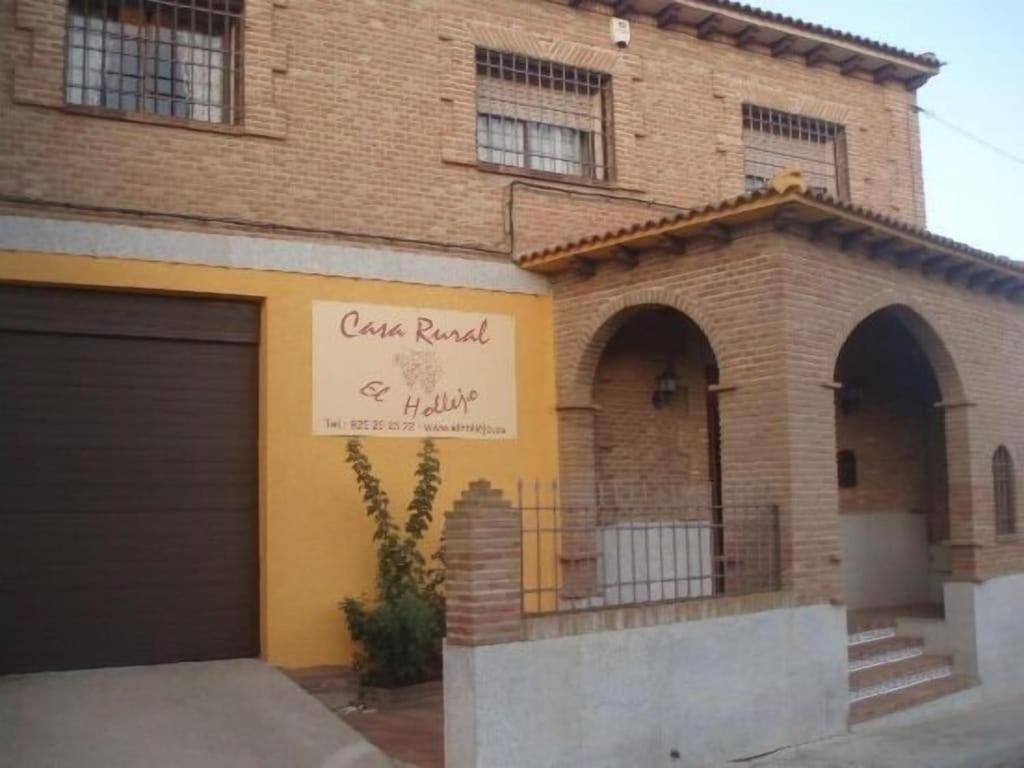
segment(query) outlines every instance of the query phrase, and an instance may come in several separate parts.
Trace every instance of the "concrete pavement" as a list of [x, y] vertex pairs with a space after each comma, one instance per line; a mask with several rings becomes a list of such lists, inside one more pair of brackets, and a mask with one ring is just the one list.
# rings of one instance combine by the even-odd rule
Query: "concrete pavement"
[[136, 768], [392, 768], [393, 762], [282, 674], [256, 659], [36, 674], [0, 678], [0, 764], [6, 768]]
[[864, 731], [781, 751], [770, 756], [740, 764], [763, 768], [1024, 768], [1024, 698], [998, 704], [985, 704], [955, 715], [892, 728]]

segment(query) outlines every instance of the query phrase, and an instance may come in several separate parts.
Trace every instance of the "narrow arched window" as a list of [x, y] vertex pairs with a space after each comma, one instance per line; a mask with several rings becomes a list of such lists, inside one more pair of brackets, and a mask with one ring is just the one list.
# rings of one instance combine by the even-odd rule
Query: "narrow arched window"
[[997, 535], [1012, 534], [1016, 532], [1016, 508], [1014, 466], [1011, 454], [1005, 446], [1000, 446], [996, 451], [993, 457], [993, 470], [996, 526]]

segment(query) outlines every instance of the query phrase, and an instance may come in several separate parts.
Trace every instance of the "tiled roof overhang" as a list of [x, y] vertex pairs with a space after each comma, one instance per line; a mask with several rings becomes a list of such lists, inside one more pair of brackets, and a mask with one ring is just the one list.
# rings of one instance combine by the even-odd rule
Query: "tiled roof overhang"
[[809, 66], [833, 67], [843, 74], [882, 82], [893, 81], [903, 83], [908, 89], [916, 89], [940, 71], [941, 63], [933, 53], [919, 54], [843, 31], [757, 8], [731, 0], [567, 0], [571, 7], [600, 6], [621, 17], [633, 15], [654, 17], [659, 27], [689, 32], [699, 38], [730, 42], [740, 47], [759, 50], [775, 57], [790, 57], [801, 59]]
[[901, 269], [912, 270], [992, 296], [1024, 303], [1024, 264], [974, 248], [884, 215], [795, 186], [780, 190], [771, 186], [739, 197], [691, 211], [524, 254], [516, 259], [522, 268], [541, 273], [558, 273], [574, 269], [593, 273], [600, 262], [611, 260], [634, 265], [648, 252], [685, 253], [688, 243], [712, 240], [728, 243], [746, 227], [758, 225], [803, 236], [814, 242], [828, 243], [849, 254], [862, 254], [873, 261], [887, 261]]

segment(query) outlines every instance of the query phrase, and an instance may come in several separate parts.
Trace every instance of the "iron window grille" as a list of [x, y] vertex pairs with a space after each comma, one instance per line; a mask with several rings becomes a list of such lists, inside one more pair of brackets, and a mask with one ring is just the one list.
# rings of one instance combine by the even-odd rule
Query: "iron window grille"
[[611, 135], [610, 98], [611, 75], [515, 54], [484, 49], [476, 49], [477, 157], [479, 162], [498, 166], [527, 169], [537, 172], [605, 181], [610, 179]]
[[67, 11], [67, 44], [65, 74], [65, 99], [68, 104], [158, 115], [211, 123], [237, 123], [240, 119], [243, 0], [69, 0]]
[[993, 470], [996, 531], [997, 535], [1009, 535], [1016, 533], [1016, 508], [1014, 466], [1010, 453], [1005, 446], [1000, 446], [996, 451], [993, 457]]
[[843, 126], [820, 119], [797, 115], [744, 103], [742, 115], [743, 127], [745, 190], [749, 192], [763, 187], [779, 172], [796, 168], [802, 172], [811, 190], [841, 199], [848, 199], [845, 133]]

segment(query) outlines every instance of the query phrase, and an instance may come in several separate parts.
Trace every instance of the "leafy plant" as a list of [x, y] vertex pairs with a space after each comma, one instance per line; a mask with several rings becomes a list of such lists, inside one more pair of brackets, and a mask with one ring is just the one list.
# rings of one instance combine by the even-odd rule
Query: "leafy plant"
[[366, 598], [346, 598], [340, 605], [352, 636], [362, 647], [355, 657], [354, 666], [364, 684], [389, 687], [412, 684], [437, 677], [440, 672], [441, 647], [445, 628], [443, 588], [444, 574], [443, 543], [428, 562], [421, 550], [420, 544], [433, 519], [433, 507], [441, 481], [437, 448], [431, 440], [425, 440], [418, 455], [417, 479], [404, 528], [400, 528], [391, 515], [389, 495], [383, 489], [359, 440], [352, 439], [347, 443], [346, 462], [353, 468], [368, 516], [375, 522], [373, 538], [377, 548], [377, 596], [373, 604]]

